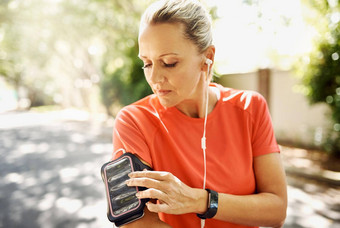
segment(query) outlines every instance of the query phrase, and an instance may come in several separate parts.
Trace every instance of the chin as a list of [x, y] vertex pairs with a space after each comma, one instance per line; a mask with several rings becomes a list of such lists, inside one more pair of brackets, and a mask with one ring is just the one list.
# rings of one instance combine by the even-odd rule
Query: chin
[[176, 103], [172, 101], [167, 99], [163, 99], [158, 97], [159, 101], [160, 101], [161, 105], [167, 108], [175, 107], [174, 106], [178, 103]]

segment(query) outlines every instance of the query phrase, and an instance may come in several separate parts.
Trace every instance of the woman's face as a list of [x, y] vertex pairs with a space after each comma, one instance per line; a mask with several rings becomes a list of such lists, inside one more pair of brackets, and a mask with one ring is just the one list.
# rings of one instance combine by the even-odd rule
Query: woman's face
[[184, 26], [179, 23], [163, 23], [154, 25], [148, 25], [140, 31], [139, 40], [139, 56], [144, 63], [144, 71], [146, 79], [153, 91], [158, 97], [162, 105], [166, 107], [170, 107], [185, 104], [193, 104], [197, 103], [201, 100], [203, 90], [205, 74], [202, 73], [204, 59], [203, 54], [199, 54], [196, 46], [189, 40], [184, 37]]

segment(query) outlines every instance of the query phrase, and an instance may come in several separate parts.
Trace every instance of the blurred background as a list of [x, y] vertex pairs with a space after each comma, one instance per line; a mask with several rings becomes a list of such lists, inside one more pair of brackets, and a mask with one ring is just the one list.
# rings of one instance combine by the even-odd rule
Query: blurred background
[[[153, 1], [86, 0], [0, 0], [0, 227], [112, 227], [106, 218], [106, 201], [100, 175], [100, 166], [110, 159], [112, 150], [111, 137], [114, 117], [119, 109], [151, 93], [141, 69], [143, 64], [138, 58], [138, 46], [137, 42], [139, 19], [145, 8]], [[340, 0], [238, 0], [232, 1], [210, 0], [203, 2], [209, 10], [213, 20], [216, 55], [214, 67], [215, 81], [227, 87], [255, 90], [261, 93], [267, 100], [287, 175], [289, 199], [288, 216], [284, 227], [340, 227], [340, 5]]]

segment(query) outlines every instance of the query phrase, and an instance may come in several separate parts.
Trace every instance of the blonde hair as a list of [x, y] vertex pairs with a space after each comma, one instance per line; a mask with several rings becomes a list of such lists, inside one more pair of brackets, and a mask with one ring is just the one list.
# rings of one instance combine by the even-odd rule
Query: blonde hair
[[184, 37], [192, 41], [197, 47], [199, 52], [203, 53], [212, 43], [211, 19], [209, 14], [198, 0], [160, 0], [150, 5], [143, 14], [141, 19], [140, 30], [145, 26], [150, 24], [169, 23], [180, 23], [184, 25]]

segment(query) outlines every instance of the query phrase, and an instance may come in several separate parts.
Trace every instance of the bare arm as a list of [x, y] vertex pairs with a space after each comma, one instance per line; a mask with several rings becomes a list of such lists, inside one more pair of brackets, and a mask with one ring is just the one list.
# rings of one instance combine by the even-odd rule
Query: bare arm
[[217, 214], [214, 218], [239, 224], [257, 226], [263, 226], [280, 227], [285, 219], [286, 215], [287, 201], [287, 196], [285, 176], [281, 162], [279, 153], [273, 153], [256, 157], [254, 161], [254, 167], [257, 189], [258, 194], [243, 196], [239, 196], [219, 193], [219, 205]]
[[142, 227], [159, 228], [171, 228], [171, 226], [165, 223], [160, 220], [157, 213], [150, 212], [147, 208], [146, 206], [144, 210], [144, 215], [142, 218], [131, 223], [123, 226], [122, 228], [138, 228]]

